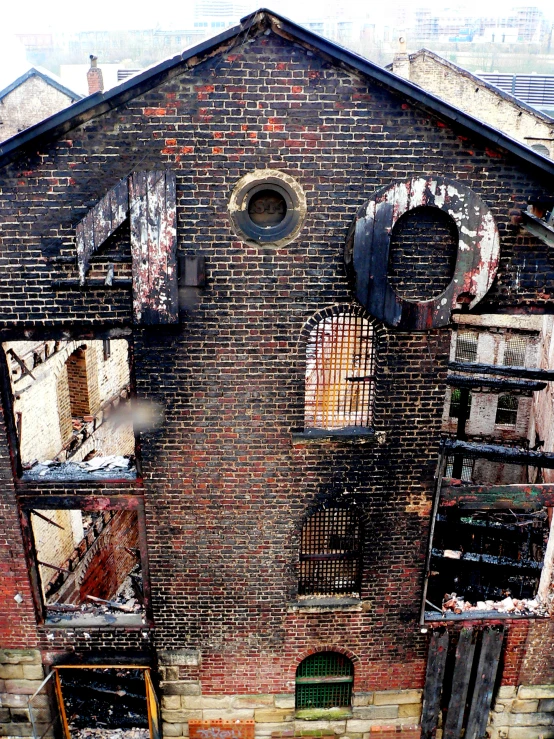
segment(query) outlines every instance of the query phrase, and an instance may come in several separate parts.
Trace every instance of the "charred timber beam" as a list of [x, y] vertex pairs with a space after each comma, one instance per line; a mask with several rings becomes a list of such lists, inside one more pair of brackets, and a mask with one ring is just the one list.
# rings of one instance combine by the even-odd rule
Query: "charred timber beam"
[[522, 223], [525, 229], [538, 238], [544, 243], [551, 247], [554, 247], [554, 228], [543, 220], [526, 211], [522, 211]]
[[486, 485], [473, 485], [451, 478], [444, 478], [441, 490], [441, 505], [450, 506], [457, 505], [466, 509], [508, 508], [535, 509], [545, 506], [554, 508], [554, 484], [549, 483], [537, 484]]
[[474, 374], [492, 374], [507, 377], [514, 377], [532, 380], [540, 380], [546, 382], [554, 382], [554, 370], [548, 370], [536, 368], [528, 368], [471, 363], [451, 362], [448, 365], [449, 370], [456, 372], [462, 372]]
[[71, 573], [71, 570], [53, 565], [39, 560], [37, 558], [37, 564], [41, 565], [45, 567], [49, 568], [62, 573]]
[[47, 517], [35, 510], [34, 509], [30, 511], [34, 515], [43, 520], [49, 524], [58, 528], [62, 530], [65, 530], [64, 526], [63, 526]]
[[477, 563], [521, 569], [528, 569], [535, 570], [542, 569], [543, 563], [539, 561], [526, 559], [517, 560], [503, 556], [490, 555], [485, 553], [469, 552], [459, 552], [459, 556], [453, 557], [451, 553], [446, 554], [444, 550], [436, 549], [432, 549], [432, 556], [438, 559], [447, 559], [452, 560], [473, 566]]
[[[97, 257], [98, 263], [102, 260], [108, 262], [126, 263], [131, 264], [131, 256], [129, 255], [104, 252]], [[46, 262], [54, 264], [68, 264], [75, 265], [75, 256], [67, 255], [57, 255], [59, 256], [48, 257]]]
[[547, 387], [547, 383], [535, 380], [513, 379], [515, 380], [492, 378], [482, 378], [466, 377], [462, 375], [449, 375], [447, 378], [447, 384], [456, 387], [472, 389], [470, 388], [484, 387], [492, 389], [505, 390], [517, 390], [533, 392], [542, 390]]
[[121, 279], [115, 280], [110, 284], [106, 283], [105, 279], [94, 279], [88, 280], [83, 286], [78, 279], [62, 279], [51, 282], [54, 290], [60, 290], [69, 289], [67, 290], [79, 289], [84, 291], [92, 289], [130, 289], [132, 286], [132, 279]]
[[482, 458], [507, 463], [532, 466], [549, 469], [554, 469], [554, 454], [531, 451], [497, 445], [487, 444], [480, 444], [457, 440], [448, 439], [444, 441], [445, 451], [449, 454], [462, 453], [464, 456], [472, 458]]

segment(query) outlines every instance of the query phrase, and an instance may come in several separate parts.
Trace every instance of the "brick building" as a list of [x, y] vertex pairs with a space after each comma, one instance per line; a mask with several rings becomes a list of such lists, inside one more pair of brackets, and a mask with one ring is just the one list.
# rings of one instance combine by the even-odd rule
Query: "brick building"
[[81, 99], [81, 95], [70, 90], [53, 75], [45, 70], [32, 67], [0, 92], [0, 140], [4, 140], [54, 114]]
[[393, 63], [389, 67], [393, 71], [477, 118], [486, 122], [544, 155], [554, 159], [554, 120], [549, 116], [532, 107], [516, 97], [435, 53], [427, 49], [421, 49], [413, 54], [401, 53], [397, 54]]
[[[552, 202], [553, 162], [411, 83], [268, 11], [259, 11], [217, 37], [104, 93], [96, 93], [0, 146], [2, 392], [0, 590], [0, 715], [3, 735], [23, 736], [91, 726], [139, 728], [159, 737], [158, 694], [164, 735], [173, 737], [376, 736], [483, 736], [487, 725], [494, 736], [521, 739], [554, 736], [551, 585], [554, 538], [549, 535], [554, 503], [551, 384]], [[108, 450], [91, 443], [74, 464], [69, 457], [104, 427], [104, 400], [113, 399], [115, 432], [133, 419], [136, 443], [130, 454], [128, 432]], [[106, 370], [115, 344], [124, 348], [126, 371]], [[42, 376], [49, 387], [46, 406], [30, 399]], [[134, 405], [123, 402], [128, 381]]]

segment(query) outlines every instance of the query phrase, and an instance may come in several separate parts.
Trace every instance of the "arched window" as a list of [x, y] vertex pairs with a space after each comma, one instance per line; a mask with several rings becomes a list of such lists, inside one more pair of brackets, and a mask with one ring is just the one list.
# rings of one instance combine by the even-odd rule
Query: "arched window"
[[301, 662], [296, 671], [296, 697], [295, 704], [297, 710], [319, 708], [349, 707], [351, 703], [352, 687], [354, 672], [353, 663], [348, 657], [336, 652], [319, 652], [308, 657]]
[[339, 308], [332, 314], [323, 316], [311, 330], [306, 348], [305, 427], [332, 430], [354, 427], [367, 427], [371, 425], [375, 380], [374, 326], [362, 315], [361, 310], [353, 307]]
[[299, 595], [326, 595], [343, 594], [358, 595], [360, 591], [362, 549], [362, 526], [357, 514], [344, 505], [317, 510], [304, 524], [301, 535], [299, 591]]

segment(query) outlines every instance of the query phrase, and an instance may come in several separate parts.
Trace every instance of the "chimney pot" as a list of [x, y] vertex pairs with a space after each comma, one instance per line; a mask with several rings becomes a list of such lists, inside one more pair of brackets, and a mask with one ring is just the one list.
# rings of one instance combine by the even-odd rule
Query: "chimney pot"
[[87, 79], [89, 95], [99, 91], [102, 92], [104, 89], [103, 77], [102, 70], [97, 65], [97, 57], [92, 54], [89, 56], [90, 60], [90, 67], [87, 73]]

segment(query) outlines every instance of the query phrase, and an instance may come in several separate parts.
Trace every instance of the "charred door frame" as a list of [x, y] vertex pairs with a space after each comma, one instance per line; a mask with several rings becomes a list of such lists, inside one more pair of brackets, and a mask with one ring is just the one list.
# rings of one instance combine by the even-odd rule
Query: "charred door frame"
[[[37, 565], [36, 552], [30, 517], [31, 511], [36, 508], [46, 510], [73, 509], [96, 512], [108, 510], [137, 511], [138, 540], [143, 584], [144, 610], [147, 626], [153, 626], [151, 610], [151, 595], [148, 558], [144, 500], [139, 495], [120, 495], [115, 496], [95, 495], [38, 495], [18, 495], [18, 504], [25, 552], [32, 589], [33, 598], [39, 625], [48, 624], [47, 619], [46, 605], [43, 600], [39, 574]], [[100, 626], [100, 628], [122, 628], [116, 623], [112, 625]], [[129, 629], [143, 628], [144, 626], [125, 625], [124, 628]], [[79, 627], [79, 622], [66, 624], [68, 628]]]
[[[52, 671], [55, 675], [55, 690], [60, 712], [61, 721], [64, 733], [64, 739], [71, 739], [71, 735], [67, 718], [63, 696], [59, 670], [68, 669], [76, 670], [81, 669], [96, 670], [103, 669], [140, 670], [144, 672], [145, 693], [150, 739], [160, 739], [159, 727], [155, 726], [156, 717], [159, 722], [159, 712], [157, 704], [157, 698], [153, 690], [153, 685], [150, 674], [151, 668], [143, 665], [113, 664], [90, 664], [82, 665], [68, 664], [53, 666]], [[154, 695], [155, 699], [155, 705], [152, 705], [151, 691]]]

